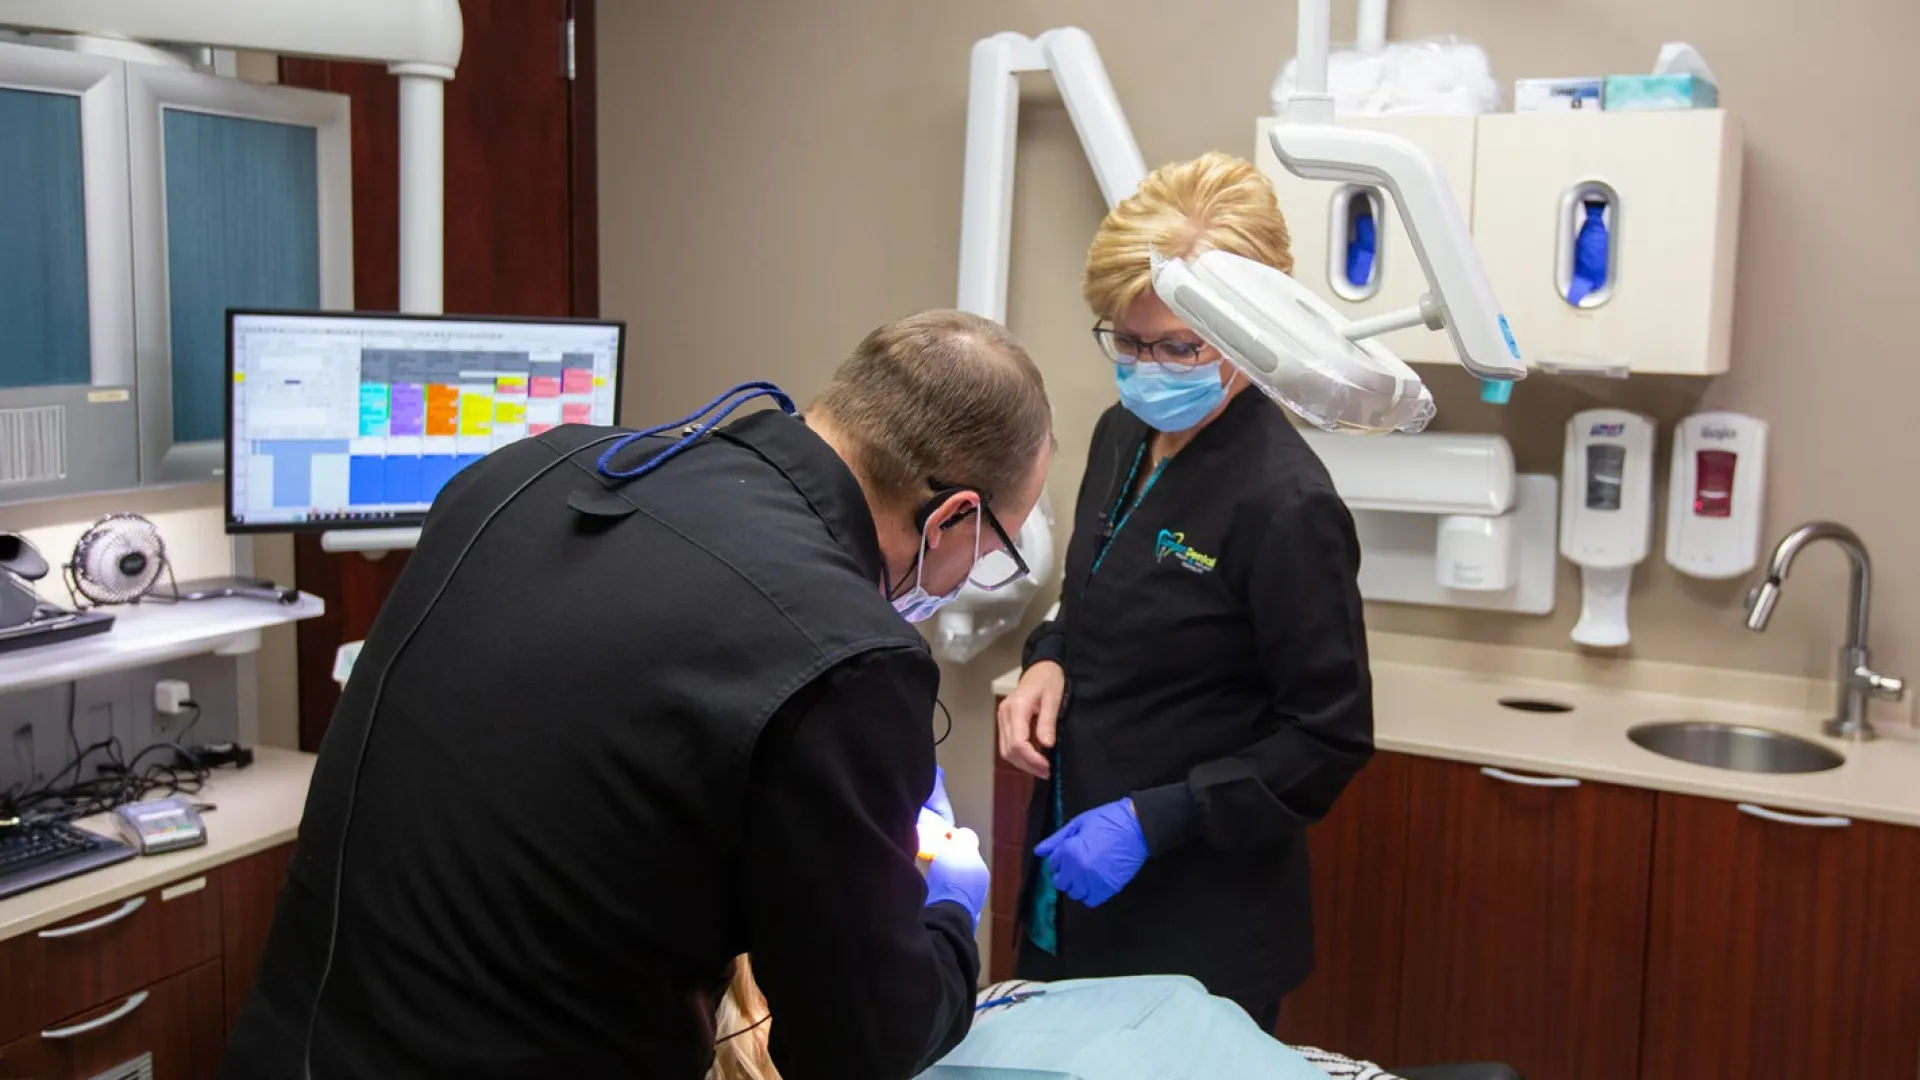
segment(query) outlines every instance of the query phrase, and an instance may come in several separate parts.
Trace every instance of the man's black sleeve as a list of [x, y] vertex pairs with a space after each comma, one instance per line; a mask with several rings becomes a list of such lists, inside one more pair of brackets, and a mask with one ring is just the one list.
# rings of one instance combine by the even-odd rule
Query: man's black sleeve
[[805, 690], [771, 723], [759, 742], [748, 797], [744, 879], [751, 962], [772, 1014], [770, 1051], [783, 1080], [907, 1080], [953, 1048], [969, 1030], [979, 963], [972, 918], [951, 901], [925, 907], [926, 887], [917, 864], [916, 815], [933, 788], [934, 765], [931, 726], [939, 675], [935, 662], [922, 650], [902, 648], [872, 652], [840, 665]]

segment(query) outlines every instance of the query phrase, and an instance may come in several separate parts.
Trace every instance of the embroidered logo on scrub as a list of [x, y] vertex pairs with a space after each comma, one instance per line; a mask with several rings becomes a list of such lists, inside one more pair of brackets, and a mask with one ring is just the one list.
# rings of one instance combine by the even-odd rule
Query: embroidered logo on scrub
[[1185, 544], [1185, 533], [1162, 529], [1158, 535], [1155, 553], [1156, 561], [1163, 561], [1170, 557], [1192, 572], [1199, 573], [1211, 572], [1216, 568], [1218, 560], [1215, 556], [1205, 554]]

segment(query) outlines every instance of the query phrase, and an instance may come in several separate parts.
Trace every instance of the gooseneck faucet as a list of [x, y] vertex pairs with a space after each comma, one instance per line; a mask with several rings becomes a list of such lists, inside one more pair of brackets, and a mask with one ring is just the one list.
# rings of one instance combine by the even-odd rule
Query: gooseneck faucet
[[1904, 696], [1904, 681], [1899, 678], [1872, 671], [1867, 643], [1872, 566], [1864, 544], [1850, 528], [1834, 522], [1814, 521], [1795, 528], [1782, 539], [1772, 553], [1765, 580], [1748, 594], [1746, 626], [1753, 631], [1764, 631], [1780, 596], [1780, 589], [1801, 549], [1818, 540], [1831, 540], [1845, 552], [1850, 562], [1850, 576], [1847, 636], [1840, 655], [1835, 715], [1823, 726], [1827, 735], [1865, 740], [1875, 737], [1866, 713], [1869, 698], [1897, 701]]

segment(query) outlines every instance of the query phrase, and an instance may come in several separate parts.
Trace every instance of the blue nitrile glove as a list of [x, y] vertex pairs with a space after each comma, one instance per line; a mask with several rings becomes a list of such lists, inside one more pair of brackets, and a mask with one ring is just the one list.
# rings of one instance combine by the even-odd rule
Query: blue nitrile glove
[[976, 929], [990, 892], [990, 872], [980, 853], [978, 836], [971, 829], [959, 828], [937, 851], [926, 873], [927, 906], [946, 901], [957, 903], [967, 910], [972, 917]]
[[1123, 799], [1080, 814], [1036, 847], [1036, 856], [1047, 859], [1050, 876], [1060, 892], [1092, 909], [1108, 901], [1130, 882], [1149, 856], [1147, 842], [1129, 799]]
[[1567, 297], [1571, 304], [1578, 305], [1606, 280], [1608, 257], [1608, 231], [1604, 215], [1605, 205], [1598, 202], [1588, 202], [1586, 206], [1586, 217], [1576, 236], [1573, 270]]
[[944, 769], [936, 765], [936, 774], [932, 793], [924, 805], [924, 808], [936, 814], [950, 824], [954, 824], [954, 816], [949, 797], [944, 785]]

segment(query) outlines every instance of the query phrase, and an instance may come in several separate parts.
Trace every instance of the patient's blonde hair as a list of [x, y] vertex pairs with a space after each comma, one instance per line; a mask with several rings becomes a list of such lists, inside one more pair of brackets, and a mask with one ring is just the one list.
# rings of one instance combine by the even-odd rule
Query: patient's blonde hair
[[1185, 257], [1207, 248], [1229, 252], [1291, 273], [1293, 263], [1287, 226], [1270, 181], [1246, 160], [1221, 152], [1209, 152], [1191, 160], [1164, 165], [1151, 173], [1133, 194], [1117, 205], [1103, 220], [1088, 251], [1082, 294], [1097, 317], [1116, 323], [1151, 285], [1149, 247], [1164, 257]]
[[770, 1022], [768, 1005], [753, 976], [748, 956], [736, 958], [733, 978], [717, 1012], [715, 1060], [706, 1080], [780, 1080], [769, 1053]]

